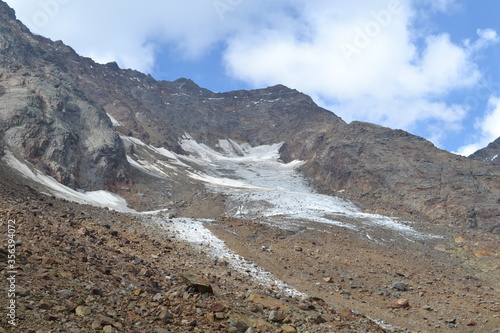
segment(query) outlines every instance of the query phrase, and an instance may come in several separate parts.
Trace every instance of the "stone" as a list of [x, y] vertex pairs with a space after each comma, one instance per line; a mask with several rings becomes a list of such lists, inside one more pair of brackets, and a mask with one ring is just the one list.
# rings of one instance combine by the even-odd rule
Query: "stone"
[[102, 327], [99, 322], [94, 320], [91, 324], [92, 331], [93, 330], [101, 330], [102, 328]]
[[216, 319], [218, 320], [222, 320], [226, 318], [226, 315], [225, 314], [221, 312], [218, 312], [214, 314]]
[[45, 317], [44, 315], [44, 320], [49, 321], [57, 321], [58, 319], [58, 317], [53, 315], [46, 315]]
[[160, 293], [158, 293], [153, 296], [153, 301], [157, 302], [161, 302], [163, 299], [163, 295]]
[[120, 332], [123, 331], [123, 324], [119, 322], [114, 322], [113, 326], [119, 330]]
[[408, 290], [408, 284], [400, 282], [396, 283], [394, 283], [391, 287], [391, 288], [399, 291], [403, 291], [403, 292]]
[[396, 309], [406, 309], [410, 307], [409, 300], [407, 299], [397, 299], [393, 301], [391, 305], [391, 308]]
[[296, 328], [292, 327], [294, 326], [287, 325], [283, 325], [281, 328], [283, 333], [295, 333], [297, 332]]
[[62, 306], [58, 305], [58, 306], [53, 307], [53, 311], [60, 312], [62, 312], [66, 310], [66, 308]]
[[181, 277], [183, 280], [188, 286], [193, 288], [199, 292], [204, 293], [208, 293], [213, 294], [213, 290], [212, 287], [209, 282], [205, 279], [199, 276], [192, 274], [182, 274]]
[[118, 333], [117, 329], [112, 326], [108, 325], [106, 326], [104, 326], [103, 331], [105, 333]]
[[73, 297], [75, 294], [76, 293], [71, 290], [61, 290], [58, 292], [61, 297], [65, 299], [67, 299]]
[[327, 322], [328, 321], [321, 316], [318, 316], [317, 318], [313, 320], [313, 322], [314, 324], [319, 325]]
[[79, 306], [75, 309], [75, 313], [79, 316], [86, 316], [90, 315], [92, 311], [90, 307], [86, 306]]
[[52, 265], [55, 263], [55, 260], [51, 258], [44, 257], [43, 259], [42, 257], [42, 264], [51, 266]]
[[224, 312], [226, 311], [226, 307], [223, 305], [219, 303], [215, 303], [217, 304], [212, 305], [211, 310], [213, 312]]
[[309, 303], [308, 303], [301, 301], [299, 304], [299, 309], [306, 311], [314, 310], [315, 308], [315, 306]]
[[162, 310], [159, 315], [158, 318], [163, 321], [166, 322], [170, 321], [174, 319], [174, 316], [167, 310]]
[[171, 331], [166, 329], [157, 327], [157, 328], [154, 329], [154, 333], [172, 333]]
[[249, 326], [245, 323], [241, 321], [237, 321], [239, 322], [230, 323], [232, 324], [229, 326], [236, 328], [236, 332], [240, 333], [244, 333], [248, 330]]
[[212, 313], [207, 313], [205, 314], [205, 318], [206, 318], [208, 322], [212, 323], [215, 322], [215, 315]]
[[284, 319], [285, 321], [286, 316], [283, 311], [271, 311], [269, 315], [269, 320], [273, 322], [282, 322]]
[[113, 325], [113, 321], [114, 322], [112, 318], [101, 315], [97, 315], [99, 316], [96, 316], [95, 321], [101, 326], [108, 326]]
[[248, 296], [247, 300], [261, 305], [265, 308], [279, 308], [283, 309], [288, 307], [286, 305], [273, 298], [264, 295], [258, 294], [253, 294], [253, 293]]
[[44, 310], [48, 310], [52, 308], [52, 305], [51, 305], [47, 303], [41, 303], [38, 305], [39, 309]]
[[140, 276], [151, 277], [153, 275], [152, 271], [146, 268], [143, 268], [139, 273]]

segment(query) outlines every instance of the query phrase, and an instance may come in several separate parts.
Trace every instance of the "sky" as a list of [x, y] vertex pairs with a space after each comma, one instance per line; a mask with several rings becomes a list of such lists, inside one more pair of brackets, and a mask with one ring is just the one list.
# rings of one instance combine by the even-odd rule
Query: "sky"
[[132, 68], [151, 75], [158, 80], [173, 80], [183, 77], [191, 79], [201, 86], [216, 92], [260, 88], [281, 84], [310, 95], [317, 104], [333, 112], [348, 122], [355, 120], [370, 122], [396, 129], [403, 129], [432, 141], [437, 147], [467, 156], [500, 136], [500, 0], [181, 0], [119, 0], [5, 0], [16, 12], [18, 17], [33, 32], [68, 44], [80, 54], [101, 63], [116, 61], [121, 68]]

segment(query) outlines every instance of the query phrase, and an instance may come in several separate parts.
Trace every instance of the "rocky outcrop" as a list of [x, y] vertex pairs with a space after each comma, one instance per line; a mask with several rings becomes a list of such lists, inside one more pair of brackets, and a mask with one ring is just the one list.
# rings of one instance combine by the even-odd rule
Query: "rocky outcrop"
[[491, 163], [496, 165], [500, 165], [500, 138], [498, 138], [486, 147], [477, 151], [471, 155], [470, 154], [469, 158], [480, 161]]
[[[53, 43], [40, 37], [34, 37], [20, 22], [13, 20], [13, 13], [2, 3], [0, 14], [0, 135], [2, 139], [2, 150], [7, 149], [34, 164], [61, 183], [76, 188], [88, 190], [101, 189], [126, 180], [128, 166], [123, 145], [117, 133], [113, 131], [111, 122], [102, 107], [87, 98], [83, 92], [78, 89], [73, 79], [58, 62], [51, 61], [54, 50], [60, 47], [63, 43]], [[61, 47], [60, 52], [66, 52], [68, 47]]]
[[290, 160], [302, 155], [296, 152], [300, 142], [311, 142], [304, 157], [309, 161], [302, 168], [320, 191], [334, 195], [340, 190], [356, 201], [365, 204], [367, 208], [386, 214], [394, 213], [415, 218], [422, 217], [432, 220], [437, 223], [448, 223], [471, 228], [482, 228], [490, 230], [497, 230], [500, 216], [500, 206], [498, 200], [500, 196], [500, 168], [458, 156], [436, 148], [430, 142], [400, 130], [394, 130], [360, 122], [354, 122], [348, 125], [336, 127], [336, 131], [318, 132], [308, 139], [304, 137], [300, 137], [284, 146], [282, 154]]

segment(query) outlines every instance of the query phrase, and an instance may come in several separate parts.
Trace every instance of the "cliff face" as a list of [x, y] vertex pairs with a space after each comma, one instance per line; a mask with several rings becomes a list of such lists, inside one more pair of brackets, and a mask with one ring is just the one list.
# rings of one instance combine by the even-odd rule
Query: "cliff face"
[[[319, 107], [306, 95], [280, 85], [259, 90], [213, 93], [186, 79], [170, 82], [154, 80], [151, 76], [130, 70], [122, 70], [114, 63], [100, 65], [87, 58], [80, 57], [69, 47], [32, 34], [14, 19], [13, 12], [0, 1], [0, 131], [5, 147], [16, 152], [62, 182], [75, 188], [94, 189], [129, 180], [124, 149], [117, 133], [136, 137], [149, 144], [183, 153], [179, 140], [186, 132], [199, 142], [214, 147], [218, 140], [227, 138], [256, 145], [284, 142], [281, 152], [282, 160], [300, 159], [308, 162], [301, 169], [318, 191], [328, 194], [345, 196], [376, 212], [417, 217], [469, 227], [500, 231], [500, 170], [498, 166], [460, 157], [435, 148], [430, 142], [406, 132], [358, 122], [347, 124], [331, 112]], [[106, 113], [117, 121], [113, 127]]]
[[3, 138], [4, 149], [7, 148], [40, 168], [63, 184], [87, 190], [104, 188], [117, 182], [126, 180], [127, 164], [122, 142], [112, 128], [111, 122], [102, 107], [89, 99], [77, 86], [72, 76], [67, 73], [64, 64], [54, 61], [53, 53], [66, 54], [71, 49], [60, 43], [54, 43], [40, 37], [35, 37], [19, 22], [14, 20], [13, 13], [3, 2], [0, 11], [0, 134]]
[[[448, 223], [471, 228], [479, 227], [498, 231], [500, 216], [500, 171], [497, 167], [458, 156], [436, 148], [430, 142], [400, 130], [393, 130], [364, 123], [354, 122], [337, 131], [318, 133], [307, 141], [317, 143], [312, 144], [306, 155], [308, 162], [302, 169], [322, 192], [333, 194], [337, 191], [344, 191], [354, 200], [365, 204], [378, 212], [387, 214], [391, 212], [407, 214], [414, 217], [423, 216], [439, 223]], [[285, 148], [285, 152], [291, 154], [290, 158], [296, 157], [295, 148], [302, 137], [295, 143], [291, 142]]]

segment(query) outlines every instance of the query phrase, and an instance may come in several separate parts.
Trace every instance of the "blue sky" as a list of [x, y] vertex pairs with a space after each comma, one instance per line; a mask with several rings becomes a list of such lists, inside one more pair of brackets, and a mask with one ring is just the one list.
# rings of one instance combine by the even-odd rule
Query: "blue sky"
[[190, 78], [201, 86], [214, 91], [224, 91], [259, 88], [277, 84], [283, 84], [308, 94], [320, 105], [334, 112], [348, 122], [354, 120], [368, 121], [393, 128], [401, 128], [430, 140], [440, 148], [467, 155], [500, 137], [500, 61], [500, 1], [494, 0], [260, 0], [153, 0], [147, 1], [7, 0], [22, 21], [34, 32], [56, 40], [62, 40], [82, 55], [91, 57], [99, 62], [117, 61], [122, 68], [133, 68], [150, 74], [157, 79], [174, 80], [180, 77]]

